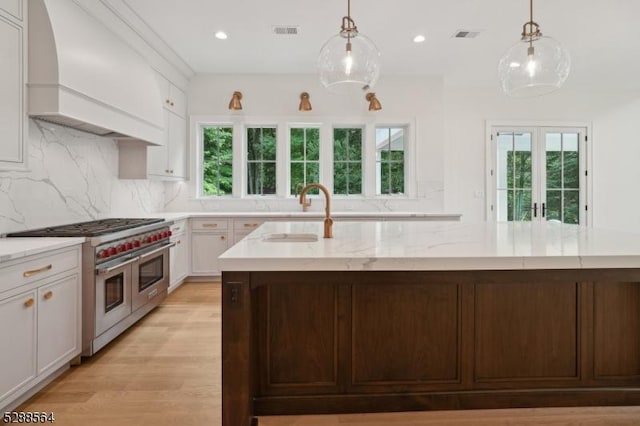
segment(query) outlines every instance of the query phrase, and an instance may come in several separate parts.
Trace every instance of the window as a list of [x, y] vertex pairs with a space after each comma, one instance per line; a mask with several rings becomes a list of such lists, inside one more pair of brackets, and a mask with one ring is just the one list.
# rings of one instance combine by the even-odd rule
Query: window
[[249, 127], [247, 130], [247, 194], [252, 195], [276, 194], [276, 127]]
[[214, 127], [202, 127], [203, 146], [202, 157], [203, 161], [202, 166], [202, 195], [209, 196], [213, 196], [232, 195], [232, 189], [233, 154], [232, 150], [233, 130], [231, 127], [214, 126]]
[[392, 194], [403, 194], [405, 182], [405, 158], [404, 154], [405, 138], [405, 128], [386, 128], [376, 128], [376, 191], [377, 195]]
[[334, 155], [333, 162], [333, 193], [339, 195], [351, 195], [362, 194], [362, 135], [363, 133], [361, 128], [334, 128], [333, 133], [333, 151]]
[[[318, 128], [291, 128], [290, 131], [290, 187], [290, 194], [296, 194], [296, 188], [299, 184], [318, 183], [320, 179], [320, 136]], [[311, 194], [317, 194], [318, 190], [314, 188], [307, 193]]]

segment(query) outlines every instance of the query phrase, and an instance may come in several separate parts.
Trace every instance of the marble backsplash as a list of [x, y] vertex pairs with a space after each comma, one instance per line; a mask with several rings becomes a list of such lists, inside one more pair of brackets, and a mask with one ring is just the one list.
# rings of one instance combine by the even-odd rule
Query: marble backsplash
[[118, 180], [118, 147], [116, 141], [40, 121], [30, 120], [27, 151], [28, 159], [26, 171], [0, 171], [0, 234], [27, 229], [91, 220], [110, 215], [127, 216], [137, 216], [164, 210], [164, 184], [158, 181], [146, 180]]

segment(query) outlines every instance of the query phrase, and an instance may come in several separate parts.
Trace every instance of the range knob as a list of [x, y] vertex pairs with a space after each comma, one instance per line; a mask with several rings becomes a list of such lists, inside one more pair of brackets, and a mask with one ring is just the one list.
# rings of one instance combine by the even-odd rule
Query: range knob
[[116, 247], [110, 247], [109, 249], [108, 247], [108, 252], [109, 256], [112, 256], [117, 254], [117, 250]]
[[118, 253], [121, 253], [125, 251], [125, 246], [122, 244], [121, 244], [117, 246], [116, 249]]
[[154, 240], [153, 236], [149, 236], [146, 238], [146, 242], [148, 243], [152, 243]]
[[101, 258], [108, 258], [110, 256], [108, 250], [109, 249], [103, 249], [105, 250], [100, 250], [98, 253], [98, 257]]
[[136, 240], [133, 242], [133, 246], [137, 248], [141, 246], [141, 240]]
[[133, 249], [133, 243], [131, 242], [127, 242], [125, 245], [125, 250], [129, 250]]
[[169, 237], [172, 236], [172, 231], [170, 230], [167, 232]]

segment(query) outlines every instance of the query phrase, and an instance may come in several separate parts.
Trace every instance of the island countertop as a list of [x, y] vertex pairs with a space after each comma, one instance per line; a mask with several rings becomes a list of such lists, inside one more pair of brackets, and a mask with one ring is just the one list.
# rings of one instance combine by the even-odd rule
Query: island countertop
[[[223, 271], [324, 271], [373, 270], [386, 271], [491, 270], [640, 268], [640, 235], [559, 223], [493, 222], [472, 223], [450, 222], [334, 222], [332, 239], [322, 239], [323, 223], [318, 222], [267, 222], [221, 255], [219, 259]], [[264, 238], [272, 234], [301, 234], [316, 234], [319, 240], [312, 242], [268, 242]]]

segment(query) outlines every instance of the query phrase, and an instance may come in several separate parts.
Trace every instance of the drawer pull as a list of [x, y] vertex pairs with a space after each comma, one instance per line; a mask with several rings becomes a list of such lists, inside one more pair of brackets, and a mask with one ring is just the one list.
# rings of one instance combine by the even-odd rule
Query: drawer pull
[[181, 230], [181, 227], [178, 227], [174, 228], [172, 232], [177, 232]]
[[34, 304], [34, 299], [32, 298], [30, 298], [24, 302], [24, 306], [27, 308], [29, 308], [33, 306]]
[[257, 223], [254, 223], [250, 224], [244, 224], [244, 227], [257, 227], [258, 225]]
[[30, 277], [37, 274], [47, 271], [52, 269], [52, 263], [41, 268], [32, 270], [26, 271], [23, 273], [23, 277]]
[[204, 227], [207, 228], [215, 228], [219, 225], [216, 223], [205, 223], [201, 225]]
[[225, 240], [226, 237], [224, 236], [219, 237], [222, 239], [220, 240]]
[[44, 299], [47, 300], [51, 299], [53, 296], [53, 292], [51, 291], [47, 291], [43, 296]]

